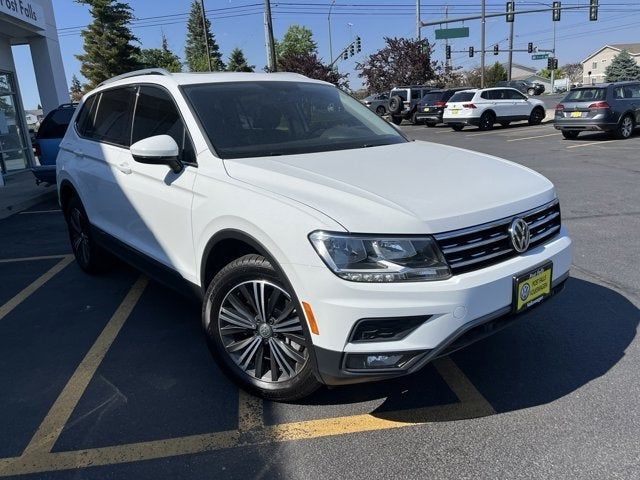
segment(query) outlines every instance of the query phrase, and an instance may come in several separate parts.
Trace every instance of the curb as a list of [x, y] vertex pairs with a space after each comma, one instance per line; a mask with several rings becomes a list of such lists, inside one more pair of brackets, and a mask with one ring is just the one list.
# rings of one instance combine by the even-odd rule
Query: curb
[[4, 219], [16, 214], [42, 202], [46, 200], [52, 199], [56, 198], [57, 194], [55, 187], [51, 189], [40, 193], [33, 197], [16, 203], [0, 209], [0, 220]]

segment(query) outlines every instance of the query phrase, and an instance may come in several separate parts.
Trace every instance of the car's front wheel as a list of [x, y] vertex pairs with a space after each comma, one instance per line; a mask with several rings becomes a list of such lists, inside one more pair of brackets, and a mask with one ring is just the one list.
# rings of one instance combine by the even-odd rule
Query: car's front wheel
[[381, 105], [376, 108], [376, 113], [380, 116], [382, 116], [386, 114], [386, 108], [383, 106]]
[[403, 120], [402, 116], [392, 116], [391, 119], [392, 123], [396, 125], [400, 125], [401, 124]]
[[310, 355], [312, 346], [305, 329], [303, 313], [299, 310], [297, 301], [268, 260], [262, 256], [251, 254], [232, 261], [215, 276], [206, 292], [202, 315], [203, 325], [210, 350], [221, 367], [234, 381], [247, 391], [271, 400], [282, 401], [292, 401], [309, 395], [319, 387], [319, 383], [313, 374]]
[[530, 96], [534, 96], [535, 94], [536, 93], [534, 88], [530, 88], [527, 90], [527, 94]]
[[528, 120], [529, 125], [537, 125], [541, 124], [544, 119], [546, 114], [545, 110], [541, 107], [535, 107], [532, 111]]

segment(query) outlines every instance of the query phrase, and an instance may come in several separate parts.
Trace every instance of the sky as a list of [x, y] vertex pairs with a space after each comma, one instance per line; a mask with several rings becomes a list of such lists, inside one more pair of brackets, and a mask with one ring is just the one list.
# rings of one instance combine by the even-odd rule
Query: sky
[[[349, 73], [350, 88], [357, 89], [363, 84], [354, 69], [356, 63], [384, 46], [384, 37], [416, 37], [415, 0], [336, 0], [330, 14], [334, 57], [358, 35], [362, 40], [362, 53], [337, 64], [340, 71]], [[560, 22], [556, 22], [556, 50], [560, 65], [580, 61], [605, 44], [640, 42], [640, 0], [600, 0], [599, 18], [597, 22], [589, 22], [587, 9], [563, 11]], [[233, 47], [240, 47], [258, 71], [266, 65], [266, 56], [262, 0], [205, 0], [205, 9], [212, 24], [212, 31], [226, 61]], [[136, 18], [131, 28], [143, 48], [160, 47], [162, 32], [167, 36], [170, 48], [183, 58], [186, 26], [191, 0], [131, 0], [130, 4]], [[328, 12], [332, 0], [271, 0], [275, 38], [281, 38], [291, 24], [300, 24], [312, 29], [321, 56], [327, 63], [330, 57]], [[66, 76], [69, 84], [74, 73], [79, 77], [80, 62], [74, 57], [84, 50], [79, 31], [91, 21], [88, 7], [71, 0], [53, 0]], [[550, 12], [516, 15], [514, 48], [526, 49], [528, 41], [542, 49], [553, 47], [553, 24]], [[449, 18], [480, 14], [480, 0], [447, 1], [443, 0], [421, 0], [422, 20], [426, 22], [443, 19], [447, 8]], [[13, 48], [25, 109], [35, 108], [39, 99], [28, 45]], [[453, 65], [468, 68], [479, 65], [480, 58], [477, 52], [474, 58], [468, 58], [467, 48], [471, 46], [480, 51], [480, 21], [473, 20], [462, 23], [451, 23], [450, 27], [469, 26], [470, 37], [452, 40]], [[486, 20], [486, 44], [489, 51], [497, 42], [503, 50], [508, 44], [509, 25], [502, 16]], [[434, 27], [424, 27], [421, 35], [434, 43], [434, 58], [444, 60], [444, 41], [435, 39]], [[540, 69], [546, 67], [546, 60], [533, 61], [528, 53], [514, 53], [514, 62]], [[504, 12], [505, 1], [487, 0], [487, 12]], [[516, 0], [516, 10], [538, 8], [543, 2]], [[497, 61], [506, 62], [508, 56], [502, 52], [496, 57], [492, 52], [486, 56], [487, 65]], [[588, 5], [588, 0], [564, 0], [562, 6]]]

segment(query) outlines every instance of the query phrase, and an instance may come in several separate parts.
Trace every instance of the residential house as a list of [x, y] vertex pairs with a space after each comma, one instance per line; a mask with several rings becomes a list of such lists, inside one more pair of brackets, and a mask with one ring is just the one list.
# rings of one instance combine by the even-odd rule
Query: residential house
[[606, 81], [605, 71], [608, 65], [610, 64], [614, 57], [624, 50], [627, 50], [636, 62], [640, 64], [640, 43], [627, 43], [625, 44], [613, 44], [604, 46], [590, 55], [582, 61], [583, 73], [583, 84], [590, 84], [601, 83]]

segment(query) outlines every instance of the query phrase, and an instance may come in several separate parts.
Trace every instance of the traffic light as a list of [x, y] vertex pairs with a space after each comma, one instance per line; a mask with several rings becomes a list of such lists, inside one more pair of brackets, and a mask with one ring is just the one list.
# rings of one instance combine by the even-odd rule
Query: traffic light
[[495, 44], [493, 48], [494, 55], [498, 55], [499, 53], [499, 45], [497, 44]]
[[597, 21], [598, 17], [598, 0], [590, 0], [589, 16], [589, 20], [592, 21]]
[[547, 68], [548, 70], [552, 70], [553, 68], [553, 58], [551, 57], [550, 56], [547, 60]]
[[349, 56], [348, 52], [345, 50], [342, 56], [343, 60], [348, 60]]
[[446, 58], [447, 60], [451, 59], [451, 47], [450, 45], [446, 45], [446, 49], [445, 50], [446, 54]]
[[349, 47], [349, 52], [350, 56], [354, 56], [355, 54], [355, 48], [353, 42]]
[[529, 53], [533, 53], [533, 43], [531, 42], [528, 43], [527, 52]]
[[361, 51], [361, 39], [358, 35], [356, 38], [356, 49], [357, 53], [360, 53]]
[[473, 57], [474, 55], [474, 48], [475, 47], [471, 46], [468, 51], [469, 53], [469, 57]]
[[512, 13], [515, 11], [515, 2], [513, 1], [508, 1], [506, 4], [506, 11], [507, 13], [506, 18], [506, 22], [510, 22], [508, 23], [514, 22], [514, 17], [516, 16]]
[[553, 58], [553, 70], [557, 70], [558, 68], [558, 60], [557, 58]]
[[554, 1], [553, 4], [552, 18], [553, 22], [560, 21], [561, 15], [561, 2], [559, 1]]

